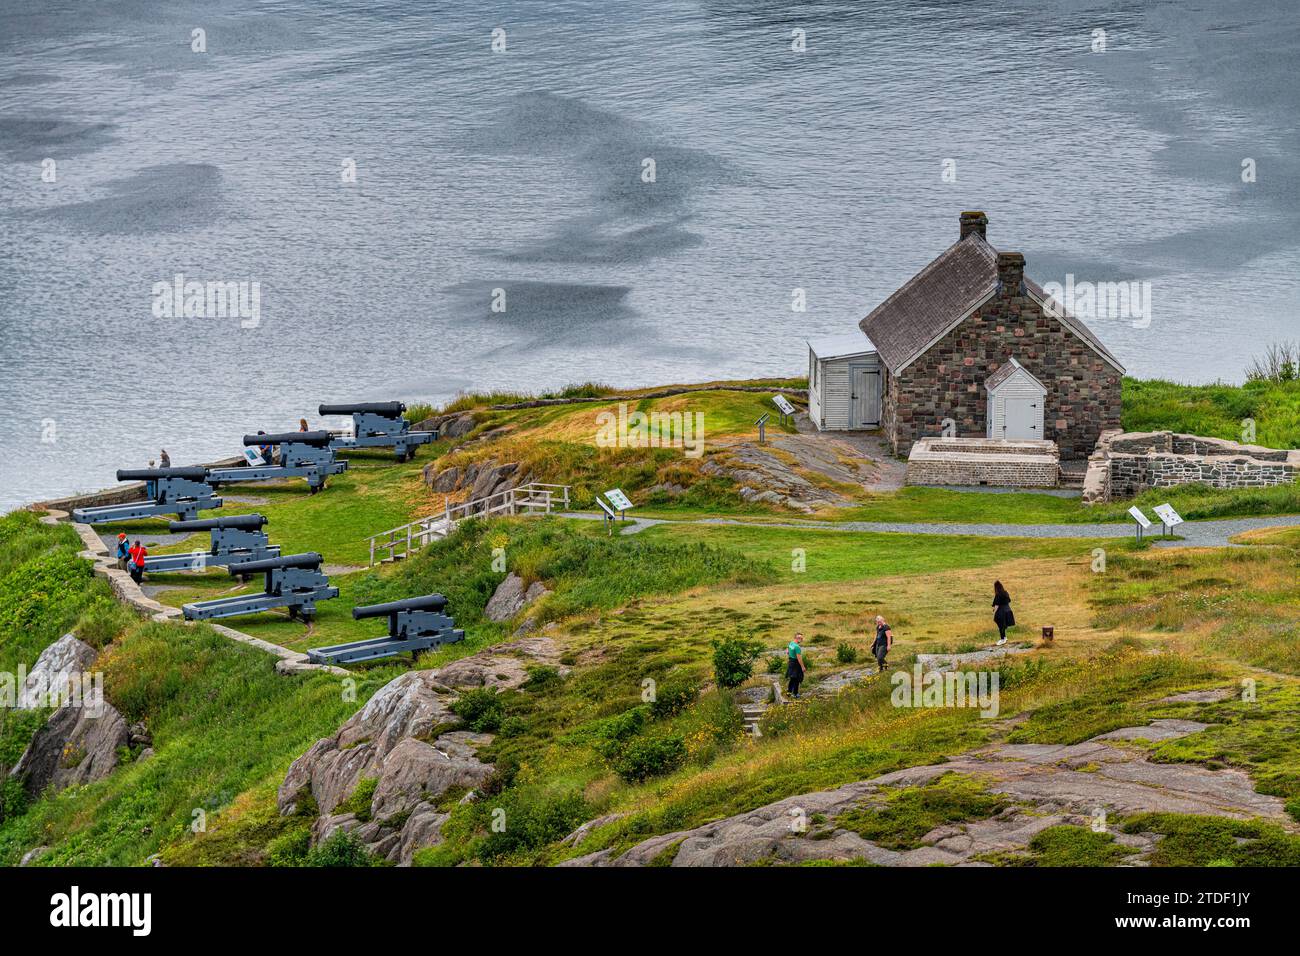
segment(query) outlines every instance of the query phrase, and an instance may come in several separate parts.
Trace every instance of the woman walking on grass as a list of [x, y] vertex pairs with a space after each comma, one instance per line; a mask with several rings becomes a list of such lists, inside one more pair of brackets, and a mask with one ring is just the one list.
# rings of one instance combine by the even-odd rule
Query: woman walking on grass
[[993, 602], [994, 612], [994, 622], [999, 629], [1000, 636], [997, 645], [1005, 645], [1007, 641], [1006, 633], [1008, 628], [1015, 625], [1015, 619], [1011, 607], [1011, 597], [1000, 581], [995, 581]]
[[891, 628], [881, 615], [875, 617], [876, 634], [872, 647], [872, 652], [878, 664], [878, 673], [884, 673], [887, 655], [893, 644], [894, 640]]

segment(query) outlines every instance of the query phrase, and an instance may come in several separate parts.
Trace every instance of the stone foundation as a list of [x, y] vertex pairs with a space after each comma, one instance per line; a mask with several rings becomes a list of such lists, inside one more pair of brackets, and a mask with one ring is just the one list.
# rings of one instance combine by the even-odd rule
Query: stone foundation
[[1014, 441], [977, 438], [921, 438], [914, 443], [908, 461], [906, 484], [913, 485], [989, 486], [1045, 488], [1057, 487], [1059, 478], [1059, 455], [1057, 446], [1053, 441], [1035, 440]]
[[1294, 482], [1300, 471], [1300, 451], [1268, 448], [1213, 438], [1168, 432], [1128, 433], [1112, 430], [1103, 433], [1090, 459], [1084, 487], [1084, 503], [1094, 503], [1132, 497], [1148, 489], [1198, 483], [1217, 488], [1240, 489], [1270, 487]]

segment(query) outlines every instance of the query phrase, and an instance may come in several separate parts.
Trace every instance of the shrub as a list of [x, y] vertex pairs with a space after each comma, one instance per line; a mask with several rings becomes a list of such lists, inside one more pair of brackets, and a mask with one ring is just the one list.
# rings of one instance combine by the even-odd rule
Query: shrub
[[494, 732], [499, 729], [504, 715], [504, 706], [496, 692], [489, 688], [477, 688], [464, 692], [451, 706], [452, 712], [462, 719], [472, 731], [481, 733]]
[[650, 704], [650, 714], [656, 721], [673, 717], [694, 701], [698, 694], [699, 687], [692, 682], [680, 681], [666, 684], [656, 689], [655, 699]]
[[842, 642], [836, 646], [836, 658], [838, 663], [843, 664], [852, 664], [858, 660], [858, 652], [856, 648], [846, 642]]
[[726, 688], [739, 686], [752, 676], [754, 661], [762, 651], [762, 645], [757, 642], [735, 637], [713, 641], [713, 660], [716, 684]]
[[522, 690], [539, 693], [556, 689], [564, 682], [557, 668], [543, 665], [535, 665], [527, 667], [528, 677], [520, 686]]
[[766, 667], [767, 674], [777, 674], [782, 672], [786, 666], [785, 659], [778, 655], [773, 655], [767, 658]]
[[275, 867], [302, 866], [310, 852], [311, 831], [309, 827], [302, 826], [291, 829], [269, 841], [266, 846], [265, 861], [266, 865]]
[[613, 768], [620, 778], [628, 782], [640, 782], [652, 777], [669, 773], [678, 768], [686, 759], [686, 747], [681, 737], [673, 735], [634, 740], [614, 759]]
[[368, 822], [371, 818], [371, 808], [378, 781], [378, 777], [362, 777], [358, 782], [352, 793], [344, 802], [340, 804], [336, 812], [341, 814], [350, 812], [356, 815], [357, 819], [363, 822]]
[[605, 719], [596, 725], [596, 734], [605, 741], [614, 742], [622, 742], [639, 733], [645, 724], [648, 710], [647, 706], [641, 705]]
[[99, 595], [83, 611], [74, 628], [74, 632], [79, 639], [95, 648], [102, 649], [129, 626], [136, 619], [131, 611], [114, 599], [106, 595]]
[[305, 866], [334, 868], [347, 867], [367, 867], [373, 865], [373, 860], [358, 838], [341, 830], [336, 830], [330, 837], [308, 852], [304, 860]]
[[[591, 816], [589, 808], [579, 792], [559, 793], [529, 788], [510, 790], [500, 795], [500, 799], [493, 801], [480, 800], [473, 805], [474, 820], [489, 832], [476, 848], [475, 854], [482, 862], [489, 862], [500, 857], [538, 849], [565, 836]], [[494, 829], [492, 825], [499, 818], [504, 825]]]

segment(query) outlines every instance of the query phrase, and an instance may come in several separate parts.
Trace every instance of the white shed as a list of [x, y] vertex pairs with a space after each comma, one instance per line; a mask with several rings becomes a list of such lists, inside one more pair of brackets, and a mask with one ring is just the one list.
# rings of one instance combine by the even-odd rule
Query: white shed
[[819, 430], [848, 430], [877, 428], [881, 419], [882, 367], [875, 347], [865, 334], [857, 332], [809, 340], [809, 417]]
[[1044, 440], [1044, 413], [1047, 388], [1014, 358], [1011, 358], [986, 380], [987, 400], [987, 438], [1015, 440], [1029, 439]]

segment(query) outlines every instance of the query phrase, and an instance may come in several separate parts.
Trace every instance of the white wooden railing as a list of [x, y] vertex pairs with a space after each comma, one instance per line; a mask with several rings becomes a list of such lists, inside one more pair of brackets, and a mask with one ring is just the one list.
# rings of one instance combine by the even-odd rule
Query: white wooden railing
[[570, 505], [570, 486], [533, 482], [528, 484], [469, 501], [454, 504], [448, 501], [442, 514], [431, 515], [369, 537], [370, 566], [374, 566], [377, 559], [383, 562], [402, 560], [432, 541], [446, 537], [454, 528], [456, 523], [467, 518], [503, 515], [549, 513], [556, 508], [565, 509]]

